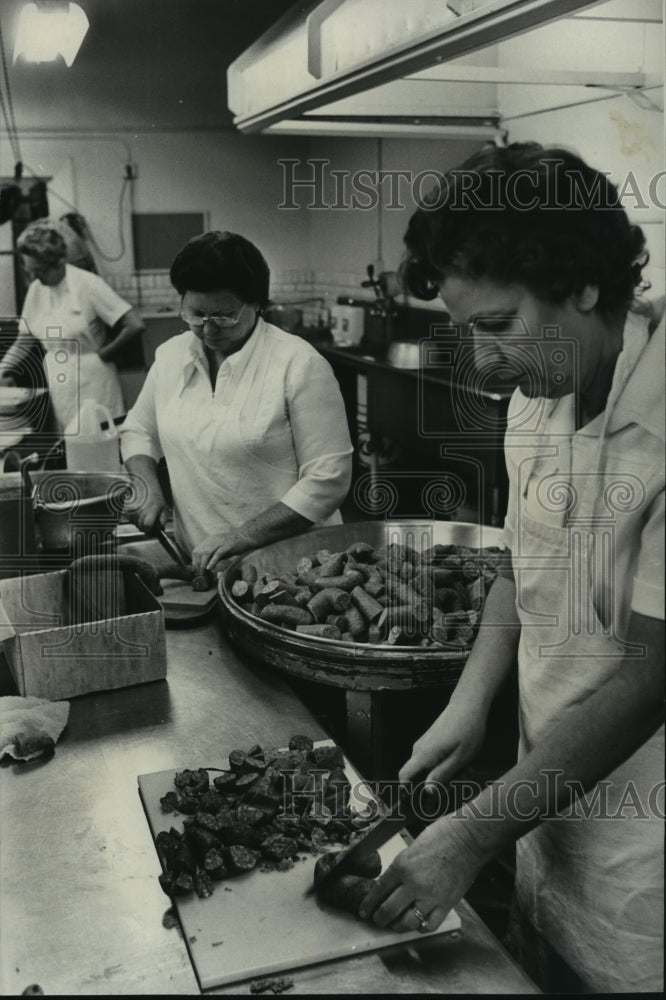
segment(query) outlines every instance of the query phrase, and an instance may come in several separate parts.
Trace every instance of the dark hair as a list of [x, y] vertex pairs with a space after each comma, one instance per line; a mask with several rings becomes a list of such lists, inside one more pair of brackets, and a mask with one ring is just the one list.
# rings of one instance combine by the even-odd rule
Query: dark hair
[[187, 291], [212, 292], [224, 289], [232, 292], [242, 301], [249, 304], [257, 303], [262, 310], [268, 303], [270, 270], [261, 252], [248, 240], [242, 236], [231, 232], [212, 231], [193, 238], [176, 255], [170, 270], [170, 281], [182, 297]]
[[587, 165], [579, 156], [563, 148], [545, 148], [537, 143], [516, 143], [503, 148], [487, 147], [470, 157], [459, 167], [441, 176], [437, 185], [411, 217], [404, 239], [407, 249], [399, 272], [404, 289], [421, 299], [434, 299], [446, 274], [454, 273], [470, 279], [485, 278], [501, 284], [522, 284], [540, 299], [558, 303], [590, 284], [599, 288], [599, 308], [606, 312], [625, 311], [631, 304], [648, 256], [641, 228], [630, 224], [615, 187], [604, 174]]

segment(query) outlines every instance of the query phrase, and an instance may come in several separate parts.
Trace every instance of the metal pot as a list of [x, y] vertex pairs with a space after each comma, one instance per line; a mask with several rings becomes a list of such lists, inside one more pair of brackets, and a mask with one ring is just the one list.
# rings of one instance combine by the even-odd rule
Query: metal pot
[[19, 471], [0, 474], [0, 579], [16, 577], [32, 563], [34, 571], [37, 567], [37, 544], [31, 498], [25, 489], [22, 476]]
[[111, 541], [123, 510], [124, 501], [129, 489], [129, 476], [121, 473], [58, 471], [30, 472], [34, 487], [33, 504], [35, 523], [42, 550], [46, 552], [81, 549], [92, 552]]

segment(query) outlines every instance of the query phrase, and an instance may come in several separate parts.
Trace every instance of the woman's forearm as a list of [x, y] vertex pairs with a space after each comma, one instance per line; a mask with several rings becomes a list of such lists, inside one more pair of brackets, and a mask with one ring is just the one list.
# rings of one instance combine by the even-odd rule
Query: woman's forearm
[[513, 581], [504, 576], [498, 576], [488, 594], [478, 634], [463, 671], [449, 702], [452, 707], [457, 704], [478, 705], [487, 712], [502, 684], [515, 664], [520, 633], [520, 626], [515, 607], [516, 590]]
[[262, 546], [302, 532], [312, 526], [313, 522], [302, 516], [282, 502], [278, 502], [265, 511], [243, 523], [236, 531], [248, 540], [248, 549]]
[[125, 345], [145, 330], [145, 324], [135, 309], [130, 309], [114, 326], [112, 332], [113, 336], [112, 340], [98, 351], [99, 357], [105, 361], [113, 360], [116, 355], [120, 353]]
[[464, 835], [478, 853], [490, 858], [537, 825], [540, 821], [566, 809], [574, 801], [631, 756], [659, 728], [664, 716], [663, 689], [664, 673], [663, 640], [663, 622], [633, 613], [628, 636], [629, 642], [644, 646], [646, 654], [643, 658], [627, 657], [617, 672], [600, 688], [582, 702], [571, 706], [541, 737], [531, 751], [500, 779], [459, 810]]
[[152, 494], [157, 494], [163, 498], [163, 492], [159, 481], [157, 461], [149, 455], [134, 455], [124, 460], [125, 467], [130, 476], [135, 488], [136, 495], [139, 502], [144, 492]]

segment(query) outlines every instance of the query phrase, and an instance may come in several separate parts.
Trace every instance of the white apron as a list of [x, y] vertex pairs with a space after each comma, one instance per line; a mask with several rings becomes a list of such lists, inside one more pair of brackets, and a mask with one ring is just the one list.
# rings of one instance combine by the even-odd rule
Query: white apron
[[58, 426], [61, 431], [78, 412], [81, 401], [87, 396], [106, 407], [114, 418], [125, 413], [122, 391], [115, 364], [102, 361], [96, 352], [101, 345], [101, 324], [98, 342], [78, 301], [77, 293], [71, 291], [65, 298], [55, 289], [39, 320], [31, 324], [30, 331], [40, 342], [45, 351], [44, 366], [51, 401]]
[[44, 358], [44, 364], [51, 401], [59, 429], [63, 430], [79, 410], [81, 401], [88, 397], [105, 406], [114, 418], [120, 416], [125, 412], [122, 392], [115, 364], [102, 361], [95, 351], [91, 350], [84, 337], [79, 340], [79, 352], [67, 350], [67, 360], [63, 359], [62, 352], [44, 343], [47, 352]]
[[[635, 542], [627, 542], [629, 526], [643, 523], [642, 485], [651, 496], [663, 478], [658, 457], [621, 446], [607, 437], [614, 424], [614, 412], [648, 337], [646, 318], [630, 314], [625, 329], [625, 349], [619, 360], [605, 413], [598, 418], [601, 434], [584, 427], [575, 441], [553, 423], [541, 439], [542, 454], [523, 452], [518, 521], [512, 544], [517, 588], [517, 609], [522, 628], [518, 655], [520, 703], [520, 756], [527, 754], [551, 722], [569, 706], [581, 702], [615, 674], [627, 649], [613, 622], [627, 622], [634, 565], [629, 557]], [[663, 989], [664, 727], [571, 809], [569, 817], [547, 820], [517, 843], [516, 901], [536, 930], [578, 975], [589, 992], [656, 991]]]
[[[517, 843], [516, 891], [520, 908], [536, 929], [579, 976], [590, 992], [649, 991], [662, 989], [663, 931], [663, 823], [649, 807], [652, 792], [664, 778], [664, 732], [662, 728], [600, 786], [604, 794], [596, 817], [585, 819], [581, 809], [571, 811], [581, 819], [548, 820]], [[576, 582], [580, 594], [588, 594], [580, 630], [571, 643], [568, 627], [572, 593], [560, 574], [547, 567], [570, 559], [570, 528], [557, 528], [539, 523], [523, 513], [521, 529], [521, 556], [534, 558], [542, 567], [519, 571], [520, 600], [524, 608], [541, 608], [558, 617], [562, 628], [535, 624], [522, 629], [519, 653], [520, 686], [529, 688], [528, 698], [539, 698], [539, 688], [529, 674], [561, 678], [562, 683], [575, 685], [582, 698], [616, 670], [622, 646], [604, 631], [590, 596], [587, 559], [581, 560], [581, 577]], [[521, 757], [532, 747], [531, 708], [527, 712], [521, 698]], [[549, 695], [547, 683], [541, 695], [545, 704]], [[593, 805], [594, 793], [588, 793], [584, 801]], [[602, 818], [602, 813], [611, 816], [619, 814], [625, 818]], [[646, 818], [634, 818], [645, 810]]]

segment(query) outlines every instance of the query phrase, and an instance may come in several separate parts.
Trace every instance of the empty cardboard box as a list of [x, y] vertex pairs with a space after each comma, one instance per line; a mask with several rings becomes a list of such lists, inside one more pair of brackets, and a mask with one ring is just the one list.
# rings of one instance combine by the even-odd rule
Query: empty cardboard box
[[0, 644], [21, 695], [31, 695], [56, 700], [166, 678], [166, 641], [163, 608], [140, 578], [128, 571], [99, 574], [73, 581], [67, 570], [0, 580]]

